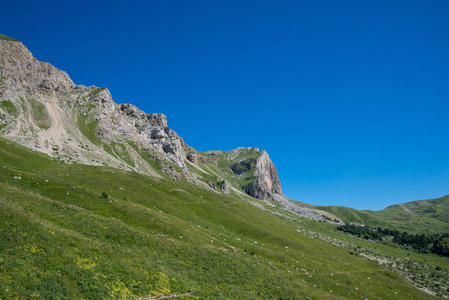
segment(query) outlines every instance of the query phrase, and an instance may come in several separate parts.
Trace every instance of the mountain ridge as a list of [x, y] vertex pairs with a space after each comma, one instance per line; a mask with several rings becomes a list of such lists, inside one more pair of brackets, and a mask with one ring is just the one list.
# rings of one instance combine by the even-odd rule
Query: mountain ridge
[[166, 115], [159, 113], [145, 113], [132, 104], [117, 104], [113, 100], [110, 92], [107, 88], [74, 84], [67, 73], [56, 68], [50, 64], [38, 61], [21, 42], [2, 39], [0, 43], [0, 54], [3, 58], [0, 62], [0, 116], [1, 123], [0, 134], [4, 137], [67, 163], [110, 166], [128, 171], [134, 171], [156, 177], [168, 174], [175, 180], [185, 180], [202, 187], [225, 193], [232, 191], [238, 195], [242, 192], [271, 205], [282, 207], [294, 213], [319, 220], [325, 220], [320, 212], [301, 207], [284, 197], [277, 171], [267, 152], [253, 147], [245, 148], [241, 147], [227, 152], [221, 151], [200, 152], [187, 145], [181, 137], [168, 126]]

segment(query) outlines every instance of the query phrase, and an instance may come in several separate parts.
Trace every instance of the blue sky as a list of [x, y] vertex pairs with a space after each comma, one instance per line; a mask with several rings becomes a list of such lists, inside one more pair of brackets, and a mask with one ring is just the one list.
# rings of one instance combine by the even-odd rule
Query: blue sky
[[162, 1], [1, 1], [0, 33], [20, 39], [39, 60], [46, 61], [67, 72], [77, 84], [108, 87], [117, 103], [132, 103], [148, 113], [161, 112], [167, 115], [169, 126], [180, 134], [188, 144], [201, 151], [214, 150], [229, 150], [242, 146], [254, 146], [267, 151], [277, 167], [285, 195], [293, 199], [314, 204], [350, 206], [359, 209], [378, 210], [390, 205], [413, 200], [433, 198], [449, 194], [449, 124], [447, 116], [449, 109], [449, 1]]

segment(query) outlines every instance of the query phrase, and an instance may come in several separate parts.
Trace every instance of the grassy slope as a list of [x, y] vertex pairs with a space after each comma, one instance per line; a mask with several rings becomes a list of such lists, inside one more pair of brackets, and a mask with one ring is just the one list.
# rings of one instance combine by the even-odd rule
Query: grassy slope
[[[136, 173], [125, 173], [115, 169], [57, 163], [42, 155], [0, 139], [0, 299], [37, 297], [42, 298], [118, 298], [179, 293], [187, 294], [186, 298], [235, 299], [261, 298], [296, 299], [300, 298], [425, 299], [432, 297], [412, 287], [411, 283], [392, 271], [386, 271], [376, 263], [350, 254], [348, 250], [297, 231], [299, 225], [349, 239], [325, 224], [306, 220], [293, 221], [275, 216], [243, 201], [197, 188], [189, 183], [150, 178]], [[403, 250], [395, 249], [397, 256], [405, 256]], [[428, 255], [446, 268], [445, 262]], [[108, 198], [100, 197], [103, 192], [109, 194]]]

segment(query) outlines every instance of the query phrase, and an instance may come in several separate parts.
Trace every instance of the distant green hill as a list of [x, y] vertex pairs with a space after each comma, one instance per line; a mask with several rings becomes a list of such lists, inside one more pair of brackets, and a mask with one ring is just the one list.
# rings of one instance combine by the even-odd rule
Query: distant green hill
[[386, 226], [389, 224], [379, 219], [371, 213], [367, 211], [362, 211], [347, 207], [341, 206], [316, 206], [317, 209], [323, 210], [335, 215], [340, 218], [347, 223], [355, 223], [367, 225], [367, 224], [374, 225], [382, 226]]
[[318, 206], [317, 208], [331, 213], [347, 222], [359, 223], [371, 226], [377, 226], [394, 228], [403, 231], [415, 233], [423, 233], [427, 234], [438, 233], [445, 233], [449, 232], [449, 196], [445, 196], [437, 199], [414, 201], [402, 204], [390, 206], [380, 211], [361, 211], [350, 208], [337, 206]]
[[449, 195], [436, 199], [415, 201], [397, 205], [390, 206], [381, 211], [375, 212], [368, 212], [372, 215], [391, 224], [391, 226], [401, 230], [430, 234], [436, 232], [445, 233], [449, 232]]

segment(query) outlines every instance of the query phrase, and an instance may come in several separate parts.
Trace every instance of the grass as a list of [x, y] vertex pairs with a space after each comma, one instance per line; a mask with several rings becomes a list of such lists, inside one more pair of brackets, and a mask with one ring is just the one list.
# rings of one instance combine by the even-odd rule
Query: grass
[[104, 87], [97, 87], [99, 88], [94, 88], [96, 89], [92, 90], [91, 94], [94, 96], [95, 96], [105, 89]]
[[97, 136], [96, 131], [98, 123], [98, 120], [92, 120], [92, 118], [90, 114], [86, 114], [78, 113], [78, 118], [77, 116], [78, 123], [78, 127], [83, 135], [90, 141], [94, 144], [96, 145], [100, 145], [101, 143], [100, 138]]
[[199, 170], [187, 163], [186, 164], [187, 168], [189, 171], [197, 174], [200, 175], [199, 179], [204, 182], [211, 182], [215, 183], [218, 179], [216, 175], [203, 172]]
[[18, 41], [17, 42], [19, 41], [15, 39], [4, 35], [0, 34], [0, 40], [14, 41]]
[[111, 148], [115, 150], [113, 151], [120, 157], [129, 165], [132, 167], [135, 167], [135, 165], [134, 161], [127, 150], [126, 146], [123, 144], [112, 142], [111, 144]]
[[36, 100], [30, 98], [29, 102], [31, 106], [32, 110], [33, 119], [36, 125], [40, 128], [44, 130], [48, 130], [51, 126], [52, 125], [50, 116], [49, 115], [45, 106], [41, 103]]
[[255, 148], [248, 148], [250, 149], [245, 149], [237, 150], [238, 152], [238, 156], [231, 160], [231, 163], [235, 163], [244, 160], [253, 160], [258, 158], [259, 157], [263, 154], [262, 151], [259, 151]]
[[408, 250], [404, 247], [392, 244], [387, 241], [381, 242], [376, 242], [356, 237], [350, 236], [336, 230], [336, 226], [331, 224], [321, 223], [317, 227], [315, 221], [305, 219], [301, 221], [293, 218], [285, 219], [293, 225], [297, 226], [300, 231], [309, 236], [329, 242], [346, 248], [351, 255], [362, 257], [366, 257], [374, 261], [378, 261], [386, 270], [390, 270], [401, 274], [406, 277], [416, 285], [421, 288], [426, 288], [432, 291], [440, 297], [448, 297], [449, 279], [449, 262], [448, 258], [435, 255], [418, 253]]
[[[431, 299], [431, 296], [416, 289], [402, 276], [360, 256], [351, 255], [348, 249], [306, 234], [312, 231], [358, 242], [358, 240], [338, 233], [330, 225], [305, 219], [292, 219], [275, 215], [257, 208], [245, 201], [199, 188], [186, 182], [152, 178], [134, 172], [128, 173], [112, 168], [62, 164], [0, 138], [0, 298], [37, 298], [54, 299], [61, 298], [110, 299], [178, 294], [185, 294], [187, 299], [281, 299], [366, 298]], [[405, 250], [385, 246], [390, 256], [405, 256]], [[444, 269], [448, 267], [447, 262], [427, 255]], [[298, 225], [305, 232], [298, 232]], [[364, 246], [369, 242], [359, 241]]]
[[6, 110], [7, 113], [13, 115], [13, 116], [17, 115], [18, 112], [16, 107], [15, 106], [11, 101], [7, 100], [2, 100], [4, 101], [0, 101], [0, 107], [5, 110]]

